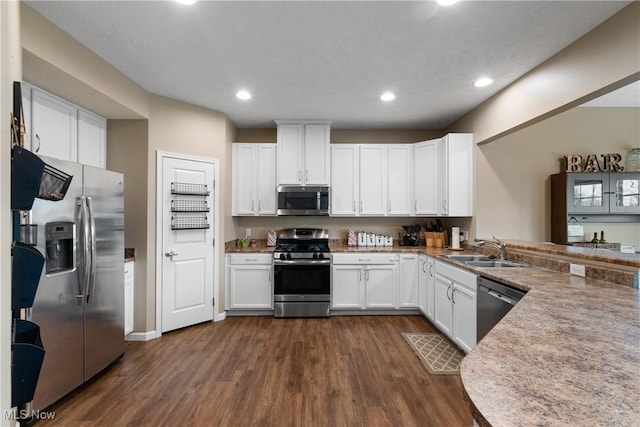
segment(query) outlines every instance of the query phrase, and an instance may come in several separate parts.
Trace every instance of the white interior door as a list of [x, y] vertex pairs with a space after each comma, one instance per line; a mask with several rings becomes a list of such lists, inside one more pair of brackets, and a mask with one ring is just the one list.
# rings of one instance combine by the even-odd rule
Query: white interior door
[[161, 331], [164, 332], [203, 322], [212, 320], [214, 316], [214, 199], [215, 164], [211, 162], [164, 156], [162, 160], [162, 266], [161, 270], [162, 308]]

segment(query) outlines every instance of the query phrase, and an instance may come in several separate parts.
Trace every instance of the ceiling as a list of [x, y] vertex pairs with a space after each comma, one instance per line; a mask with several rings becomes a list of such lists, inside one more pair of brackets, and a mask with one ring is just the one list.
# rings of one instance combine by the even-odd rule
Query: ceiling
[[[432, 1], [199, 1], [191, 6], [165, 1], [30, 1], [26, 3], [114, 66], [149, 92], [223, 112], [240, 128], [275, 127], [273, 119], [312, 119], [333, 120], [333, 128], [443, 129], [524, 74], [561, 50], [627, 5], [629, 1], [465, 1], [445, 8]], [[494, 83], [486, 88], [475, 88], [472, 83], [482, 75], [492, 76]], [[248, 102], [237, 99], [234, 94], [241, 89], [249, 90], [253, 96]], [[390, 102], [380, 101], [383, 91], [394, 91], [396, 99]]]

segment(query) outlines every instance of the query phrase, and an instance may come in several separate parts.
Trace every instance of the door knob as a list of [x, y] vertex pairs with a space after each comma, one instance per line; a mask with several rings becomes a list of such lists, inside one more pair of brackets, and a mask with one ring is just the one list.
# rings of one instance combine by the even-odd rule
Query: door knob
[[165, 256], [170, 257], [176, 256], [179, 254], [173, 250], [170, 251], [165, 253]]

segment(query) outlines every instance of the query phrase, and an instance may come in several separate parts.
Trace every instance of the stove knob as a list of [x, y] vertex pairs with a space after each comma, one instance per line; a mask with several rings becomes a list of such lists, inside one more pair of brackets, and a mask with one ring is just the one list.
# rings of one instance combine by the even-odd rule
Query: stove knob
[[286, 257], [284, 253], [281, 253], [279, 256], [280, 260], [285, 260]]
[[314, 259], [320, 258], [319, 257], [318, 253], [313, 253], [312, 258], [313, 256], [313, 260]]
[[319, 253], [318, 256], [319, 259], [323, 259], [324, 258], [324, 254], [323, 253]]
[[287, 260], [291, 260], [292, 258], [291, 253], [287, 253], [286, 256]]

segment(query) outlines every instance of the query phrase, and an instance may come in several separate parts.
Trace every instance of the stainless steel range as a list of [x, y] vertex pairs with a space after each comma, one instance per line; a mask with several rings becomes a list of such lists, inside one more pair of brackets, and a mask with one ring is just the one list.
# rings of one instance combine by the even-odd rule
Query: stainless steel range
[[331, 256], [329, 248], [329, 235], [326, 229], [299, 228], [281, 230], [279, 234], [276, 248], [274, 252], [274, 317], [328, 317], [330, 312], [331, 266]]

